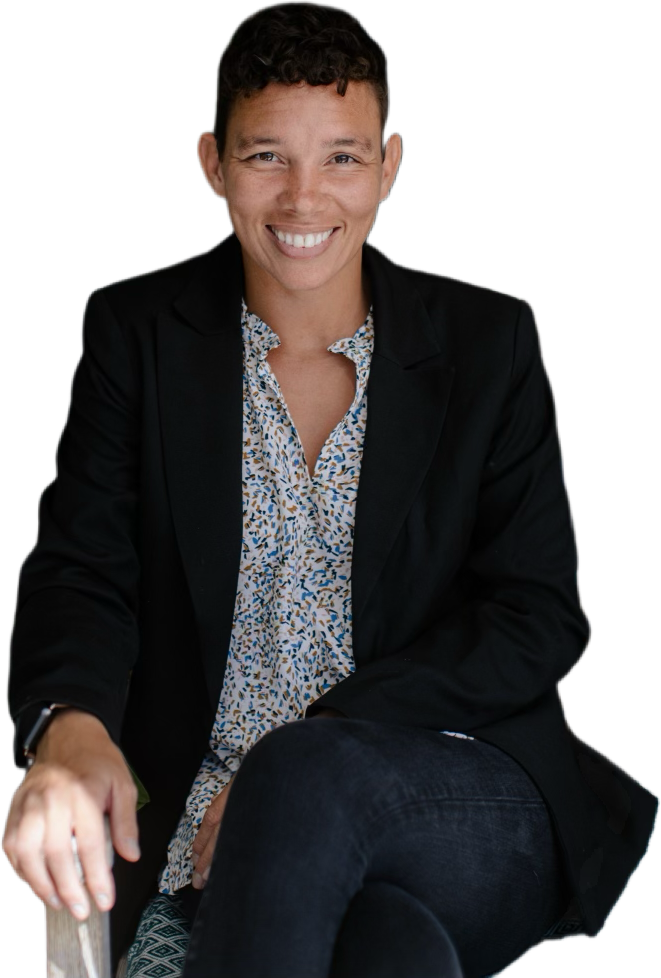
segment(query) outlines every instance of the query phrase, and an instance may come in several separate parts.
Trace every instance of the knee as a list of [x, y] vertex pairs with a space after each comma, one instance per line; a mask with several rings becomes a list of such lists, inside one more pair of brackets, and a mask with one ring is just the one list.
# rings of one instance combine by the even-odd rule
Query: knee
[[290, 780], [298, 778], [307, 780], [317, 774], [323, 777], [341, 763], [340, 758], [343, 753], [343, 731], [334, 725], [335, 721], [318, 721], [299, 719], [276, 727], [266, 733], [250, 748], [240, 767]]
[[389, 800], [394, 777], [377, 751], [357, 740], [354, 731], [355, 721], [338, 719], [294, 721], [275, 728], [262, 736], [247, 753], [236, 777], [236, 792], [240, 795], [244, 792], [265, 791], [269, 805], [294, 806], [298, 820], [307, 812], [311, 818], [323, 817], [339, 829], [339, 822], [351, 829], [352, 835], [360, 831], [360, 825], [369, 821], [368, 815]]

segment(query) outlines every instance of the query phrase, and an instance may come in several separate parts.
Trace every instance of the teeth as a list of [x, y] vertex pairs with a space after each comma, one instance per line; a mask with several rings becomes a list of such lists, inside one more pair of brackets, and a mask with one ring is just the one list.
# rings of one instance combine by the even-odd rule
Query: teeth
[[329, 237], [333, 230], [332, 228], [320, 233], [314, 234], [310, 233], [305, 235], [286, 233], [270, 228], [280, 241], [298, 248], [311, 248], [319, 244], [324, 241]]

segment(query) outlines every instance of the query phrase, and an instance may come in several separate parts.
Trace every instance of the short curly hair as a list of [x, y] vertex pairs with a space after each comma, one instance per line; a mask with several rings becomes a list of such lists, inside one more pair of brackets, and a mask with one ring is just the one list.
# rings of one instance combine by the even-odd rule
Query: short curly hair
[[388, 113], [389, 102], [385, 56], [382, 50], [352, 15], [337, 8], [308, 3], [283, 3], [261, 9], [242, 22], [232, 36], [219, 64], [216, 115], [214, 129], [218, 155], [221, 160], [225, 152], [227, 124], [233, 104], [240, 96], [248, 97], [252, 91], [263, 89], [270, 81], [291, 84], [304, 81], [311, 85], [327, 85], [337, 80], [337, 94], [344, 96], [350, 80], [371, 82], [379, 105], [381, 125], [382, 157], [384, 159], [383, 134]]

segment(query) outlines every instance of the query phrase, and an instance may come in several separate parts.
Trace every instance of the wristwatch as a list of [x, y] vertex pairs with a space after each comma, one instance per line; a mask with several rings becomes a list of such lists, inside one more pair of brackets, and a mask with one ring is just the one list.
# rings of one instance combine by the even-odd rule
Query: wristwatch
[[23, 744], [23, 754], [26, 759], [26, 768], [29, 770], [36, 760], [36, 748], [39, 740], [45, 731], [48, 725], [58, 710], [69, 708], [71, 704], [51, 703], [49, 706], [45, 706], [41, 711], [36, 721], [30, 730]]

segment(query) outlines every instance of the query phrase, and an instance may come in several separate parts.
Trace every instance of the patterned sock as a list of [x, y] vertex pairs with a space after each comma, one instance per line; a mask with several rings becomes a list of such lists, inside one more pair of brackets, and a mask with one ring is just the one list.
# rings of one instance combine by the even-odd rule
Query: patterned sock
[[190, 937], [191, 925], [187, 916], [181, 907], [181, 899], [177, 893], [169, 894], [158, 893], [148, 901], [141, 916], [133, 942], [128, 952], [126, 978], [178, 978], [182, 974], [185, 957]]

